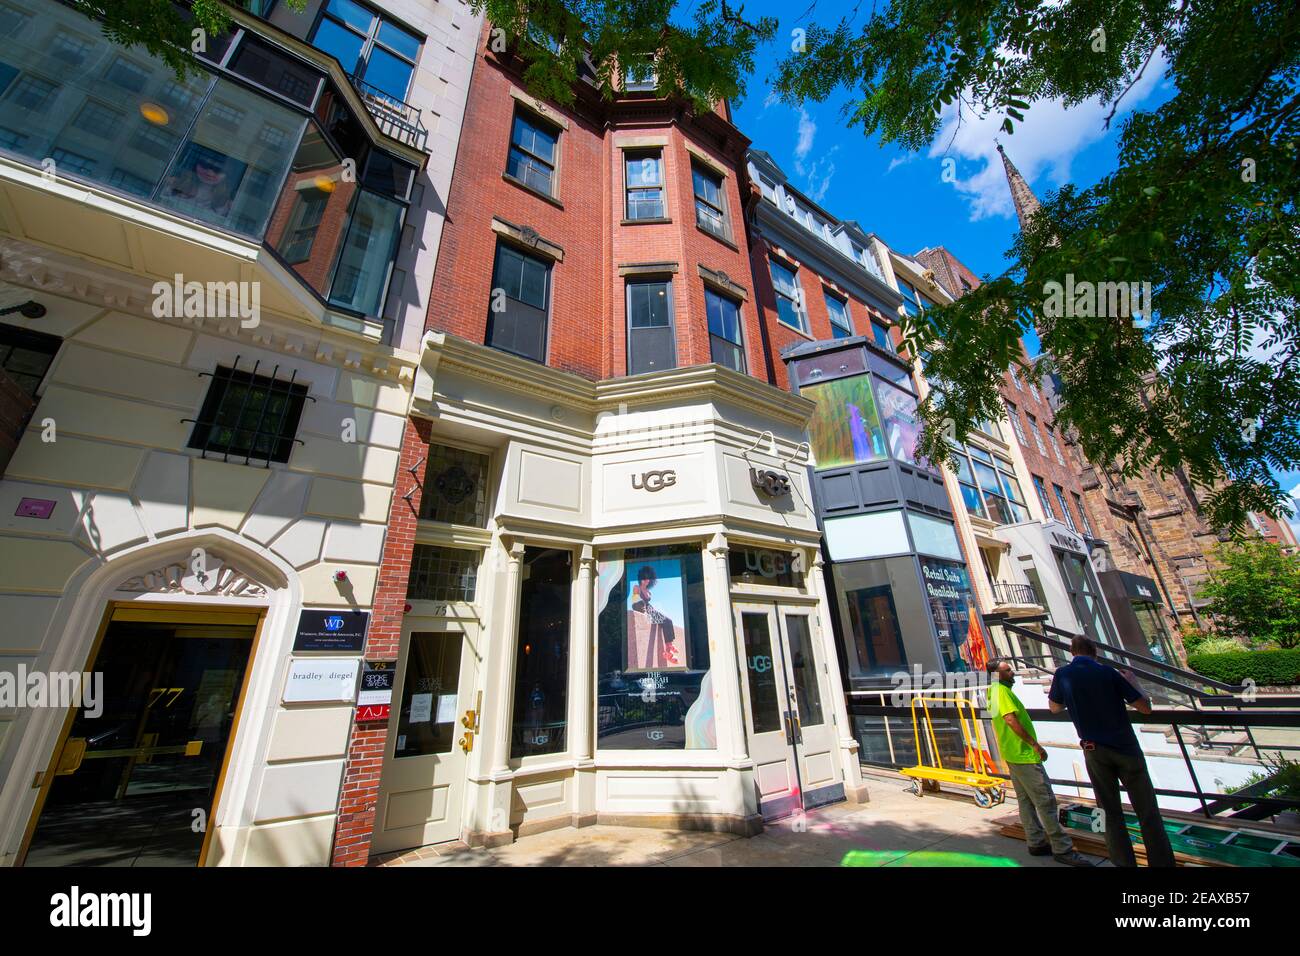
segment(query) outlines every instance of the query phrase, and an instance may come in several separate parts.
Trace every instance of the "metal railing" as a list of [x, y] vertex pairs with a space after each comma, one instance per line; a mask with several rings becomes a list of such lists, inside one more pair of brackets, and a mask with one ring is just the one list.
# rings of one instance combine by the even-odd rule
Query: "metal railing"
[[[1194, 700], [1207, 699], [1221, 696], [1213, 691], [1223, 692], [1238, 697], [1247, 689], [1243, 686], [1225, 683], [1130, 650], [1114, 645], [1097, 642], [1099, 657], [1104, 663], [1115, 664], [1105, 659], [1108, 655], [1117, 659], [1138, 677], [1183, 694]], [[1075, 635], [1045, 623], [1045, 618], [1021, 619], [1014, 622], [1002, 615], [984, 615], [985, 623], [994, 638], [995, 649], [1010, 656], [1014, 654], [1008, 641], [998, 642], [998, 631], [1015, 636], [1021, 642], [1028, 641], [1062, 652], [1068, 661], [1070, 654], [1070, 642]], [[1025, 626], [1029, 622], [1042, 629], [1042, 633]]]
[[415, 148], [425, 150], [428, 132], [422, 123], [420, 109], [406, 102], [398, 99], [363, 80], [358, 76], [351, 76], [350, 80], [362, 99], [376, 123], [385, 134]]
[[991, 586], [995, 602], [1000, 605], [1043, 605], [1033, 587], [1027, 584], [1000, 582], [992, 582]]
[[[1258, 766], [1266, 766], [1265, 753], [1300, 752], [1300, 743], [1286, 742], [1257, 743], [1255, 728], [1276, 728], [1296, 732], [1287, 739], [1300, 741], [1300, 697], [1279, 695], [1248, 695], [1244, 686], [1224, 683], [1120, 647], [1098, 643], [1100, 659], [1105, 664], [1126, 669], [1136, 676], [1186, 696], [1190, 705], [1180, 709], [1159, 709], [1148, 714], [1130, 713], [1130, 721], [1145, 728], [1168, 726], [1194, 789], [1154, 788], [1159, 796], [1196, 800], [1207, 819], [1226, 812], [1245, 820], [1255, 820], [1287, 810], [1300, 809], [1300, 798], [1272, 796], [1273, 780], [1259, 781], [1231, 794], [1209, 791], [1202, 786], [1185, 732], [1194, 730], [1192, 744], [1206, 750], [1225, 745], [1242, 750], [1253, 749]], [[1070, 659], [1070, 633], [1046, 624], [1046, 617], [1010, 620], [1004, 615], [984, 615], [993, 645], [992, 654], [1047, 674]], [[890, 720], [899, 721], [910, 737], [911, 717], [909, 707], [900, 704], [897, 694], [925, 693], [899, 689], [851, 692], [848, 703], [849, 715], [856, 725], [859, 719], [878, 721], [889, 753], [886, 762], [871, 757], [880, 750], [859, 737], [863, 763], [901, 768], [910, 764], [898, 759], [899, 750], [911, 759], [909, 741], [895, 742]], [[1069, 722], [1069, 714], [1031, 708], [1028, 713], [1036, 723]], [[1092, 789], [1090, 781], [1052, 779], [1053, 785]], [[1244, 731], [1245, 741], [1224, 741], [1215, 737], [1234, 730]], [[931, 708], [934, 717], [956, 719], [941, 707]], [[974, 696], [982, 691], [982, 686], [967, 689]]]
[[[1271, 781], [1265, 780], [1232, 793], [1208, 790], [1202, 784], [1184, 734], [1184, 729], [1206, 725], [1223, 729], [1239, 727], [1295, 730], [1300, 740], [1300, 709], [1287, 711], [1247, 712], [1236, 711], [1214, 712], [1183, 710], [1154, 710], [1149, 714], [1130, 713], [1130, 719], [1136, 724], [1147, 726], [1170, 725], [1193, 789], [1187, 790], [1168, 787], [1154, 787], [1156, 795], [1198, 801], [1202, 815], [1209, 819], [1222, 815], [1243, 820], [1256, 820], [1281, 812], [1300, 809], [1300, 798], [1270, 795]], [[913, 765], [911, 747], [913, 737], [910, 707], [886, 703], [886, 698], [896, 694], [894, 689], [877, 692], [857, 692], [849, 696], [848, 710], [851, 720], [870, 719], [882, 721], [888, 745], [889, 760], [862, 758], [864, 765], [895, 769]], [[941, 740], [944, 736], [943, 721], [956, 721], [958, 715], [954, 708], [936, 705], [929, 708]], [[1027, 712], [1035, 724], [1070, 722], [1069, 714], [1029, 708]], [[1052, 779], [1051, 783], [1060, 787], [1093, 789], [1088, 779]], [[1269, 752], [1298, 751], [1300, 744], [1271, 743], [1259, 749]], [[959, 743], [948, 757], [960, 755]], [[896, 730], [890, 727], [891, 718], [900, 723]], [[891, 733], [897, 733], [900, 746], [896, 747]], [[980, 712], [981, 722], [989, 719], [988, 713]], [[869, 752], [873, 748], [864, 747], [861, 752]], [[906, 759], [898, 759], [900, 750]], [[881, 703], [871, 703], [875, 696]]]

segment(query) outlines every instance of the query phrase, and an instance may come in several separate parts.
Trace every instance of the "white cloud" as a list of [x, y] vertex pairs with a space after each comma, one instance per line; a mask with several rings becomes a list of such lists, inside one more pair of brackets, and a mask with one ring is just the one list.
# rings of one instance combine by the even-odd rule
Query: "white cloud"
[[[793, 164], [795, 173], [803, 179], [803, 191], [815, 202], [820, 203], [828, 192], [836, 168], [832, 158], [839, 148], [838, 144], [822, 154], [814, 154], [814, 146], [818, 127], [816, 122], [805, 108], [799, 107], [796, 125], [796, 139], [793, 150]], [[775, 102], [775, 93], [768, 96], [765, 106]]]
[[1290, 496], [1300, 502], [1300, 484], [1297, 484], [1295, 488], [1290, 491]]
[[911, 153], [898, 156], [891, 160], [885, 174], [891, 173], [894, 169], [911, 163], [920, 157], [921, 153]]
[[801, 175], [805, 175], [804, 161], [812, 149], [817, 131], [817, 125], [806, 110], [800, 107], [797, 128], [797, 140], [794, 151], [796, 171]]
[[828, 191], [836, 169], [832, 158], [839, 148], [838, 144], [802, 170], [806, 181], [806, 192], [813, 201], [820, 204]]
[[[995, 216], [1015, 216], [996, 142], [999, 136], [1009, 156], [1030, 184], [1044, 172], [1055, 186], [1069, 181], [1072, 161], [1083, 149], [1107, 135], [1104, 122], [1111, 105], [1095, 100], [1068, 109], [1058, 100], [1036, 102], [1025, 114], [1025, 121], [1016, 124], [1012, 137], [999, 132], [1003, 116], [995, 113], [980, 117], [963, 107], [960, 125], [956, 103], [943, 108], [941, 128], [927, 154], [932, 158], [953, 157], [960, 161], [983, 163], [970, 177], [956, 179], [954, 187], [969, 201], [971, 222]], [[1121, 119], [1157, 87], [1165, 70], [1165, 58], [1157, 55], [1121, 103], [1112, 122], [1112, 131], [1117, 130]]]

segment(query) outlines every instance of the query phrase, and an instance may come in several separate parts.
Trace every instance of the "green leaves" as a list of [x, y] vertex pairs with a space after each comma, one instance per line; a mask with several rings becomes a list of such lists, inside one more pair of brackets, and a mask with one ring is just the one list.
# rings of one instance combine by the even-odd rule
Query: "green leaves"
[[[197, 68], [190, 54], [195, 40], [194, 31], [200, 30], [209, 38], [223, 36], [231, 27], [230, 7], [243, 5], [215, 0], [193, 0], [187, 12], [170, 0], [70, 0], [73, 7], [99, 23], [105, 36], [117, 43], [127, 47], [139, 47], [160, 58], [181, 78]], [[304, 10], [306, 0], [286, 0], [290, 8], [300, 11]]]
[[1286, 554], [1277, 543], [1257, 540], [1220, 547], [1215, 555], [1221, 566], [1213, 570], [1200, 595], [1211, 600], [1208, 609], [1220, 631], [1255, 646], [1269, 644], [1284, 648], [1300, 647], [1300, 555]]
[[[1117, 170], [1086, 190], [1068, 186], [1048, 198], [1010, 252], [1009, 269], [954, 304], [927, 312], [945, 341], [932, 347], [925, 373], [943, 378], [944, 390], [924, 411], [926, 448], [939, 449], [938, 426], [951, 418], [963, 433], [975, 410], [997, 412], [996, 388], [1021, 332], [1033, 326], [1060, 386], [1059, 425], [1075, 433], [1089, 458], [1131, 476], [1146, 468], [1183, 474], [1198, 491], [1211, 524], [1241, 530], [1250, 510], [1276, 514], [1287, 498], [1271, 474], [1300, 467], [1300, 326], [1297, 322], [1300, 178], [1294, 145], [1300, 132], [1300, 8], [1293, 3], [1214, 0], [1187, 5], [1159, 0], [1066, 0], [1058, 4], [981, 0], [955, 5], [939, 0], [894, 0], [860, 27], [853, 63], [831, 76], [825, 63], [787, 57], [777, 72], [776, 89], [798, 99], [843, 90], [867, 107], [850, 113], [866, 133], [915, 151], [931, 145], [944, 107], [998, 114], [1006, 136], [1034, 118], [1029, 108], [1039, 100], [1118, 102], [1145, 71], [1163, 69], [1165, 84], [1154, 108], [1129, 115], [1120, 130]], [[1069, 276], [1077, 283], [1150, 283], [1155, 313], [1137, 318], [1104, 308], [1082, 317], [1054, 318], [1044, 313], [1044, 288]]]

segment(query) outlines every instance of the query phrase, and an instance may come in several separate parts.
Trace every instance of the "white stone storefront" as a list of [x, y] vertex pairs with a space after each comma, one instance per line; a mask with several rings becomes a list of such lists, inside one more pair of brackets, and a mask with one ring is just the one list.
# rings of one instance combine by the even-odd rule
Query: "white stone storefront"
[[[63, 342], [45, 378], [35, 411], [0, 485], [0, 671], [52, 673], [112, 670], [104, 660], [115, 627], [127, 627], [146, 647], [150, 628], [170, 628], [160, 648], [209, 642], [215, 651], [202, 663], [158, 668], [174, 677], [146, 693], [146, 713], [187, 713], [187, 726], [148, 722], [97, 743], [94, 733], [112, 731], [116, 691], [108, 674], [106, 719], [88, 736], [73, 730], [67, 708], [25, 705], [0, 711], [0, 862], [12, 866], [32, 848], [38, 810], [56, 787], [82, 787], [67, 798], [91, 820], [102, 801], [78, 780], [88, 772], [119, 773], [115, 760], [127, 761], [118, 798], [152, 787], [188, 799], [186, 847], [208, 865], [327, 863], [353, 699], [285, 702], [293, 661], [338, 661], [355, 671], [361, 655], [293, 651], [304, 608], [364, 620], [372, 605], [416, 357], [357, 334], [280, 318], [266, 310], [254, 330], [233, 322], [153, 318], [149, 284], [41, 251], [38, 274], [24, 271], [21, 243], [5, 245], [6, 281], [20, 284], [48, 310], [42, 319], [7, 318], [60, 336]], [[191, 447], [216, 373], [221, 368], [249, 370], [301, 388], [301, 412], [287, 463]], [[150, 845], [173, 842], [174, 834], [143, 836], [138, 847], [107, 826], [76, 853], [39, 858], [44, 862], [107, 862], [116, 853], [146, 863]], [[221, 662], [219, 642], [243, 639], [236, 660]], [[221, 714], [201, 718], [204, 692]]]
[[[413, 570], [373, 838], [377, 852], [457, 837], [490, 844], [551, 827], [607, 822], [756, 832], [762, 822], [831, 800], [864, 798], [823, 588], [816, 523], [808, 491], [803, 431], [813, 404], [718, 366], [698, 366], [595, 383], [447, 335], [430, 333], [417, 379], [412, 415], [429, 423], [428, 467], [415, 543], [415, 568], [456, 566], [455, 595]], [[482, 509], [445, 522], [447, 501], [473, 496], [481, 482]]]

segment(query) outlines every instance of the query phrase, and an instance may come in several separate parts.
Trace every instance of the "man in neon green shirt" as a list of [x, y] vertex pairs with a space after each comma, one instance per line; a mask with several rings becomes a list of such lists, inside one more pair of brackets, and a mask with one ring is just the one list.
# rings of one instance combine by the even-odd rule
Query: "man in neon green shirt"
[[1002, 660], [991, 662], [988, 669], [992, 679], [987, 693], [988, 709], [1001, 758], [1007, 764], [1016, 794], [1020, 818], [1031, 855], [1040, 856], [1051, 854], [1058, 863], [1075, 866], [1093, 866], [1092, 862], [1074, 850], [1072, 841], [1059, 824], [1057, 804], [1048, 775], [1042, 765], [1048, 754], [1038, 742], [1033, 724], [1021, 702], [1011, 689], [1015, 677], [1009, 662]]

